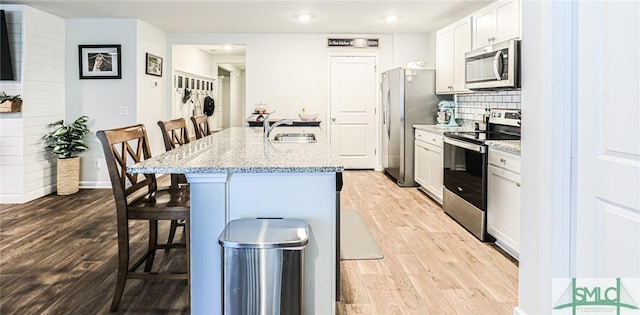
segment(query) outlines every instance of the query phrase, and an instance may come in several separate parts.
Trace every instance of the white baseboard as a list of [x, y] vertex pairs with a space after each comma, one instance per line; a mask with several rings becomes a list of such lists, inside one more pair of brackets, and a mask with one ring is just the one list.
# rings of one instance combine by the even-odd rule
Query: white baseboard
[[84, 189], [111, 189], [111, 182], [109, 181], [82, 181], [80, 182], [79, 183], [79, 188]]
[[20, 204], [24, 203], [23, 200], [23, 195], [19, 194], [0, 194], [0, 204]]
[[527, 315], [527, 313], [518, 306], [516, 306], [513, 310], [513, 315]]
[[30, 201], [34, 200], [52, 193], [56, 191], [56, 185], [49, 185], [29, 192], [25, 194], [0, 194], [0, 204], [23, 204]]

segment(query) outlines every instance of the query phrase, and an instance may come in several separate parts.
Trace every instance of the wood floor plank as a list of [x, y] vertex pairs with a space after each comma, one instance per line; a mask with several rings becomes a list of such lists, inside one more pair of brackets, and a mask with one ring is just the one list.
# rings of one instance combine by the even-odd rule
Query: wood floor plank
[[[355, 277], [351, 272], [359, 272], [365, 287], [372, 297], [370, 314], [394, 314], [398, 312], [405, 314], [511, 314], [517, 303], [517, 263], [506, 257], [493, 245], [480, 242], [445, 213], [440, 206], [415, 188], [400, 188], [380, 172], [362, 171], [345, 172], [341, 206], [359, 210], [385, 256], [378, 264], [366, 263], [363, 268], [342, 270], [350, 279]], [[360, 308], [366, 307], [362, 300], [356, 302], [349, 299], [351, 295], [345, 295], [343, 300], [338, 303], [337, 314], [351, 314], [349, 306], [356, 305]], [[387, 272], [391, 275], [383, 289], [384, 277]], [[372, 271], [380, 272], [372, 281]], [[342, 262], [343, 267], [348, 262]]]
[[[346, 171], [344, 175], [344, 186], [341, 196], [341, 208], [358, 210], [385, 257], [379, 260], [342, 261], [341, 300], [336, 306], [336, 313], [341, 315], [410, 314], [511, 314], [517, 300], [518, 264], [506, 257], [492, 245], [480, 242], [443, 212], [435, 202], [414, 188], [400, 188], [379, 171]], [[103, 189], [91, 189], [69, 196], [50, 195], [22, 205], [0, 205], [0, 314], [108, 314], [114, 288], [117, 257], [116, 225], [112, 191]], [[186, 281], [155, 280], [151, 281], [129, 280], [117, 314], [190, 314]], [[158, 252], [153, 270], [164, 268], [173, 271], [185, 271], [184, 251], [174, 249], [167, 253]], [[133, 242], [131, 251], [134, 256], [146, 250], [145, 223], [131, 223]], [[159, 239], [166, 239], [168, 224], [162, 223]]]

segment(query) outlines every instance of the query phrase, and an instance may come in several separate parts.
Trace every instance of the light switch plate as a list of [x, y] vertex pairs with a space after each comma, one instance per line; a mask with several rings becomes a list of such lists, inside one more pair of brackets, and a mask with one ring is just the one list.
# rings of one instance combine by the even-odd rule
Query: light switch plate
[[128, 107], [126, 106], [120, 106], [119, 109], [119, 114], [123, 116], [127, 116], [128, 114]]

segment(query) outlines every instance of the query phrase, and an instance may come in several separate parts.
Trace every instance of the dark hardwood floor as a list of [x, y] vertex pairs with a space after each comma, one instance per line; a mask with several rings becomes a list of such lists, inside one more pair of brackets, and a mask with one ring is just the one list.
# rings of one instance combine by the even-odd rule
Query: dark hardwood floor
[[[115, 208], [111, 190], [103, 189], [83, 190], [71, 196], [50, 195], [22, 205], [0, 205], [0, 314], [109, 314], [109, 307], [113, 294], [117, 261], [117, 244], [115, 224]], [[137, 314], [188, 314], [187, 282], [178, 280], [128, 280], [118, 313]], [[167, 253], [159, 252], [154, 263], [154, 270], [161, 268], [178, 271], [187, 270], [184, 249], [174, 249]], [[131, 223], [133, 243], [132, 254], [137, 257], [146, 247], [146, 223]], [[160, 240], [167, 240], [168, 222], [160, 230]]]
[[[446, 215], [439, 206], [414, 188], [399, 188], [378, 171], [347, 171], [344, 176], [345, 185], [342, 194], [342, 209], [358, 209], [385, 255], [383, 260], [342, 261], [342, 301], [336, 304], [337, 314], [510, 314], [517, 301], [517, 265], [489, 244], [480, 242]], [[50, 195], [22, 205], [0, 205], [0, 314], [107, 314], [114, 290], [117, 253], [114, 204], [111, 190], [91, 189], [69, 196]], [[178, 280], [128, 280], [118, 314], [189, 314], [187, 282]], [[164, 268], [176, 271], [187, 270], [183, 249], [174, 249], [167, 253], [158, 252], [153, 270]], [[141, 222], [130, 225], [134, 241], [134, 257], [146, 248], [146, 224]], [[168, 222], [160, 228], [160, 239], [165, 240], [169, 229]]]

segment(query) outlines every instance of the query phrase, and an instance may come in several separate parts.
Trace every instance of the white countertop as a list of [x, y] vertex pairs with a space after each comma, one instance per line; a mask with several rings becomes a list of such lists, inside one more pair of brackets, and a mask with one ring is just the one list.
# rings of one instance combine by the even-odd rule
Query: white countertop
[[521, 140], [489, 140], [485, 142], [488, 146], [489, 148], [493, 148], [502, 151], [506, 152], [520, 155], [521, 149]]
[[474, 131], [473, 127], [465, 126], [460, 126], [454, 127], [439, 125], [413, 125], [414, 128], [420, 130], [426, 131], [428, 132], [437, 134], [442, 135], [446, 132], [469, 131]]
[[[484, 143], [488, 146], [492, 148], [510, 153], [518, 154], [519, 156], [521, 149], [521, 140], [489, 140]], [[414, 125], [413, 127], [416, 129], [426, 131], [431, 133], [443, 135], [445, 132], [474, 131], [473, 127], [467, 126], [450, 127], [439, 125]]]
[[262, 128], [232, 127], [182, 146], [168, 152], [163, 153], [129, 167], [126, 171], [133, 173], [280, 173], [343, 172], [343, 167], [338, 158], [332, 153], [324, 131], [318, 127], [297, 127], [277, 128], [272, 131], [270, 139], [279, 133], [312, 133], [316, 135], [317, 143], [274, 143], [270, 141], [265, 143]]

